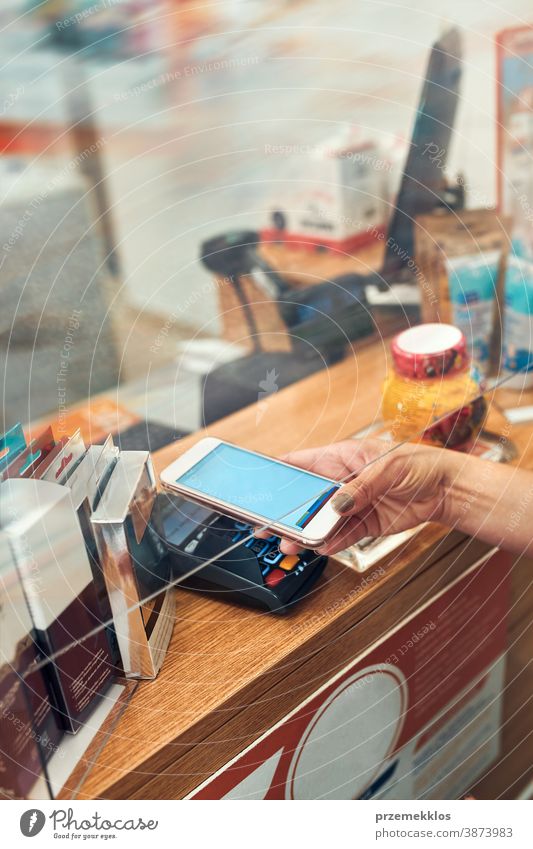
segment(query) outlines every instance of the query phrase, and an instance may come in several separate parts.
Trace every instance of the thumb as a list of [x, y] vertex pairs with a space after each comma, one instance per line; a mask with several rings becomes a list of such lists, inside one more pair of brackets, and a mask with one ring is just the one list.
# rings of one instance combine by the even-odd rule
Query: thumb
[[386, 477], [374, 469], [363, 472], [356, 478], [341, 488], [333, 498], [331, 504], [335, 512], [345, 516], [361, 512], [375, 504], [387, 489]]

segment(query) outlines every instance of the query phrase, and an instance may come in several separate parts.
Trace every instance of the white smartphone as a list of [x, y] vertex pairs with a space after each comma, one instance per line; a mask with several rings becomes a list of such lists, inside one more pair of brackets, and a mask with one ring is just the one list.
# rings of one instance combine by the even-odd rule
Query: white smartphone
[[256, 526], [266, 526], [276, 534], [317, 549], [345, 520], [331, 508], [331, 498], [341, 485], [337, 482], [264, 455], [244, 449], [218, 439], [209, 437], [203, 439], [161, 472], [161, 483], [167, 488], [213, 509]]

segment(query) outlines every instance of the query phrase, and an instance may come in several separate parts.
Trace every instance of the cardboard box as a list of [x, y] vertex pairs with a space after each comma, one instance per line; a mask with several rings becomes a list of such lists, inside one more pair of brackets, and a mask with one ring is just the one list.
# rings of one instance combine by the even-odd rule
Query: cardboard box
[[[98, 553], [94, 531], [94, 527], [91, 522], [92, 513], [96, 508], [118, 458], [120, 450], [114, 445], [112, 436], [109, 436], [103, 445], [91, 445], [77, 465], [69, 464], [59, 479], [60, 483], [70, 489], [73, 506], [76, 512], [85, 543], [87, 554], [92, 572], [100, 622], [105, 624], [104, 630], [113, 664], [120, 670], [121, 662], [119, 648], [114, 626], [111, 606]], [[58, 458], [58, 469], [62, 463]], [[55, 476], [52, 468], [51, 475]]]
[[10, 479], [0, 484], [0, 521], [21, 581], [30, 611], [36, 641], [45, 659], [51, 658], [43, 668], [59, 720], [67, 731], [75, 733], [90, 713], [112, 681], [113, 669], [105, 634], [100, 628], [100, 619], [92, 572], [87, 556], [85, 544], [69, 490], [53, 483], [38, 480]]
[[387, 195], [388, 189], [387, 179], [390, 163], [372, 141], [356, 141], [348, 136], [311, 147], [283, 145], [271, 146], [271, 155], [291, 156], [290, 176], [280, 186], [279, 197], [273, 198], [270, 204], [271, 224], [262, 233], [263, 238], [297, 243], [312, 250], [316, 245], [348, 251], [374, 240], [384, 232], [388, 215]]
[[62, 437], [55, 447], [37, 467], [31, 476], [36, 479], [45, 480], [56, 483], [61, 483], [65, 477], [76, 465], [84, 455], [86, 450], [84, 442], [79, 429], [71, 436], [66, 436]]
[[0, 530], [0, 797], [25, 799], [33, 789], [38, 791], [44, 799], [47, 795], [46, 765], [57, 748], [63, 734], [56, 721], [42, 670], [32, 669], [42, 658], [33, 638], [33, 626], [21, 583], [13, 559], [9, 541], [4, 532]]
[[154, 678], [160, 669], [172, 631], [174, 620], [174, 590], [169, 588], [170, 571], [164, 546], [149, 522], [156, 495], [155, 477], [149, 452], [139, 451], [122, 451], [91, 520], [95, 533], [100, 562], [109, 596], [125, 677], [140, 678]]

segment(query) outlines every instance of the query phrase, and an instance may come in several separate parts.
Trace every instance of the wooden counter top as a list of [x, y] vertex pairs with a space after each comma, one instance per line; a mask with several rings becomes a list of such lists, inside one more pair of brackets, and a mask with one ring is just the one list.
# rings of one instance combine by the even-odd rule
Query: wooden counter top
[[[283, 682], [291, 674], [291, 699], [301, 701], [344, 663], [341, 636], [359, 622], [361, 649], [380, 635], [365, 627], [366, 616], [382, 604], [388, 618], [381, 627], [391, 627], [408, 613], [406, 598], [414, 607], [429, 597], [439, 582], [451, 580], [457, 573], [460, 553], [466, 548], [483, 550], [481, 544], [433, 524], [390, 557], [382, 568], [371, 569], [364, 576], [332, 560], [318, 584], [292, 615], [278, 617], [222, 603], [207, 596], [178, 590], [176, 623], [169, 651], [157, 681], [141, 683], [81, 788], [78, 797], [145, 798], [181, 797], [205, 779], [205, 770], [222, 765], [235, 744], [234, 735], [238, 732], [241, 749], [287, 712], [287, 693]], [[314, 446], [345, 438], [379, 418], [381, 386], [385, 371], [387, 344], [380, 340], [333, 367], [267, 398], [260, 415], [254, 405], [210, 426], [207, 433], [275, 456], [294, 448]], [[158, 471], [205, 433], [198, 433], [170, 445], [153, 456]], [[518, 442], [524, 464], [533, 466], [530, 424], [512, 428], [510, 437]], [[516, 614], [523, 621], [525, 599], [531, 608], [531, 590], [526, 567], [520, 572], [522, 606]], [[506, 404], [533, 403], [533, 392], [519, 398], [517, 392], [504, 399]], [[533, 695], [533, 673], [520, 683]], [[416, 594], [398, 595], [416, 579]], [[490, 416], [501, 424], [501, 415], [493, 403]], [[440, 559], [438, 576], [430, 566]], [[65, 787], [65, 798], [73, 791]]]

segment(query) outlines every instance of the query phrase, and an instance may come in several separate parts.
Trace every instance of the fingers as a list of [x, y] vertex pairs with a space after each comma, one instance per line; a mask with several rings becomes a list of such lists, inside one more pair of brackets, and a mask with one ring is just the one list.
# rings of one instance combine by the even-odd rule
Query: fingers
[[[347, 517], [351, 520], [319, 549], [319, 553], [332, 554], [343, 549], [365, 537], [379, 534], [379, 523], [373, 507], [387, 492], [392, 482], [392, 476], [385, 458], [379, 459], [390, 448], [390, 444], [378, 439], [366, 439], [362, 440], [348, 440], [322, 447], [291, 452], [282, 457], [285, 462], [298, 467], [307, 469], [321, 475], [338, 480], [359, 472], [358, 476], [340, 489], [332, 500], [332, 505], [339, 514]], [[305, 547], [291, 540], [283, 539], [279, 549], [286, 554], [295, 555]], [[254, 535], [262, 540], [272, 535], [272, 530], [254, 530]], [[372, 465], [365, 467], [372, 460]]]
[[387, 444], [382, 440], [375, 439], [355, 440], [350, 439], [316, 448], [294, 451], [284, 455], [281, 459], [290, 464], [336, 480], [340, 480], [364, 467], [366, 463], [377, 458], [387, 450]]
[[333, 508], [339, 515], [346, 516], [361, 514], [370, 509], [388, 492], [392, 482], [389, 468], [385, 460], [377, 462], [363, 471], [353, 480], [346, 484], [336, 493], [331, 502]]
[[[296, 554], [303, 550], [306, 547], [301, 544], [288, 539], [282, 539], [279, 548], [285, 554]], [[275, 534], [272, 530], [262, 529], [257, 529], [253, 531], [254, 538], [263, 539], [267, 539]]]
[[304, 550], [305, 546], [288, 539], [282, 539], [279, 547], [282, 552], [287, 555], [295, 555]]
[[[332, 555], [347, 548], [368, 536], [377, 536], [379, 532], [377, 518], [372, 510], [362, 515], [356, 515], [350, 518], [330, 539], [317, 549], [317, 553], [321, 555]], [[290, 540], [284, 539], [280, 545], [280, 550], [285, 554], [297, 554], [306, 547]]]
[[301, 468], [311, 469], [320, 457], [325, 452], [328, 450], [328, 447], [321, 448], [315, 448], [305, 449], [288, 452], [280, 457], [285, 462], [298, 467]]
[[[280, 550], [285, 554], [292, 555], [297, 554], [305, 548], [303, 545], [287, 539], [282, 539], [279, 546]], [[253, 531], [254, 536], [259, 539], [267, 539], [273, 535], [273, 530], [263, 530], [257, 529]]]
[[345, 465], [337, 450], [337, 446], [332, 445], [319, 448], [301, 450], [288, 453], [281, 458], [285, 462], [296, 467], [305, 469], [326, 477], [335, 479], [343, 477], [347, 472]]
[[378, 498], [375, 486], [371, 476], [363, 480], [360, 477], [342, 487], [333, 498], [331, 503], [333, 508], [339, 515], [348, 516], [361, 512], [369, 508]]
[[355, 544], [366, 537], [370, 536], [374, 536], [372, 529], [373, 522], [363, 516], [354, 515], [339, 530], [318, 549], [319, 554], [328, 556], [333, 555]]

